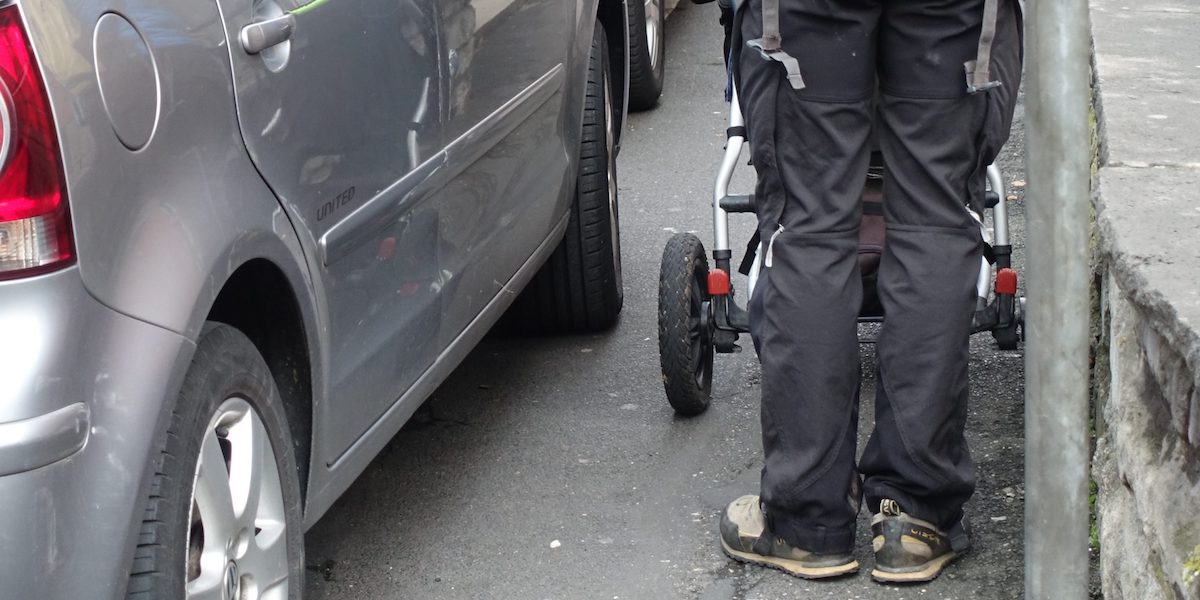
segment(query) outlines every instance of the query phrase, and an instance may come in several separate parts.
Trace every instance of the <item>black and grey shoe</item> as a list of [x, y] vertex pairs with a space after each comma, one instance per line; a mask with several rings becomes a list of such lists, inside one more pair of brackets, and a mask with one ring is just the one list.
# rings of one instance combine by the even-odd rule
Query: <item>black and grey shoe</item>
[[969, 550], [969, 538], [965, 523], [955, 527], [953, 532], [947, 533], [930, 523], [903, 512], [894, 500], [886, 499], [880, 502], [880, 512], [872, 518], [873, 545], [876, 565], [871, 574], [873, 579], [884, 582], [925, 582], [936, 578], [949, 563]]
[[834, 577], [857, 572], [860, 566], [849, 552], [834, 554], [822, 554], [810, 552], [792, 546], [782, 539], [774, 536], [768, 531], [758, 495], [747, 495], [737, 499], [726, 508], [720, 523], [721, 544], [725, 553], [735, 560], [777, 569], [794, 576], [809, 579]]

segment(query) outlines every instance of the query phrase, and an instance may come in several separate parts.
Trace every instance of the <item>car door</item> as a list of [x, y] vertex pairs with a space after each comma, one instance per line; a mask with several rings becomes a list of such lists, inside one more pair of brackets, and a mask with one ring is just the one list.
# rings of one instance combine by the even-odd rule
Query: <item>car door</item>
[[301, 237], [324, 308], [326, 388], [317, 407], [315, 460], [332, 465], [437, 357], [444, 285], [437, 255], [440, 215], [435, 174], [444, 161], [442, 52], [439, 40], [435, 0], [219, 0], [230, 44], [239, 120], [247, 150]]
[[457, 277], [456, 294], [448, 298], [443, 333], [445, 341], [461, 332], [486, 304], [504, 291], [505, 284], [545, 240], [567, 208], [565, 204], [573, 188], [563, 130], [568, 58], [575, 3], [567, 0], [438, 0], [443, 42], [447, 48], [446, 94], [449, 107], [445, 126], [449, 163], [462, 170], [450, 183], [445, 194], [452, 225], [442, 238], [454, 244], [455, 252], [448, 253], [449, 269]]

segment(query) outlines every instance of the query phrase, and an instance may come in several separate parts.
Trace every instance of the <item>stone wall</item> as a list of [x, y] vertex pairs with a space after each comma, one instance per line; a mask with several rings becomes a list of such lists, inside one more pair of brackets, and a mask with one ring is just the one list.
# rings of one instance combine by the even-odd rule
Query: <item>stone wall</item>
[[1200, 110], [1200, 63], [1195, 56], [1195, 32], [1200, 31], [1200, 6], [1193, 0], [1090, 0], [1100, 147], [1095, 190], [1096, 224], [1095, 270], [1097, 307], [1094, 383], [1094, 421], [1098, 440], [1092, 469], [1096, 481], [1102, 588], [1107, 599], [1200, 599], [1200, 334]]
[[1200, 411], [1196, 372], [1126, 292], [1110, 270], [1100, 279], [1102, 339], [1099, 350], [1106, 351], [1107, 360], [1098, 360], [1097, 402], [1098, 441], [1093, 471], [1099, 490], [1098, 506], [1103, 590], [1108, 599], [1153, 599], [1200, 598], [1200, 578], [1190, 573], [1200, 553], [1200, 516], [1196, 500], [1200, 497]]

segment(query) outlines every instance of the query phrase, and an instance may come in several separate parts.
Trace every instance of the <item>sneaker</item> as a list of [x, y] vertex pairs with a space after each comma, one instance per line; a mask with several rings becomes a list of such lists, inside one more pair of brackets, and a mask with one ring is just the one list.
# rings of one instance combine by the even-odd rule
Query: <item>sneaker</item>
[[885, 499], [880, 502], [880, 512], [872, 518], [873, 545], [876, 565], [871, 574], [873, 579], [884, 582], [925, 582], [936, 578], [947, 565], [969, 548], [969, 540], [964, 522], [950, 535], [930, 523], [903, 512], [895, 500]]
[[766, 529], [766, 524], [758, 496], [748, 494], [732, 502], [726, 509], [721, 519], [720, 530], [722, 548], [727, 555], [739, 561], [774, 568], [794, 576], [809, 579], [834, 577], [858, 572], [859, 564], [849, 552], [834, 554], [822, 554], [810, 552], [792, 546], [782, 539], [771, 535]]

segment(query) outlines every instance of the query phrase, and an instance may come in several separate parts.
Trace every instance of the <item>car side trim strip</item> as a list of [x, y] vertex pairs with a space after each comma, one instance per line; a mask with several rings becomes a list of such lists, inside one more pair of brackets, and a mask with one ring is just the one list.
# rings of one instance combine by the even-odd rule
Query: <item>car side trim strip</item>
[[90, 427], [90, 410], [85, 403], [79, 402], [46, 414], [23, 420], [0, 423], [0, 477], [28, 471], [51, 464], [68, 457], [83, 448], [88, 438]]
[[334, 225], [318, 240], [318, 253], [323, 265], [330, 265], [348, 254], [377, 231], [390, 225], [446, 185], [500, 142], [564, 88], [566, 68], [560, 63], [415, 169], [365, 202], [361, 206]]

